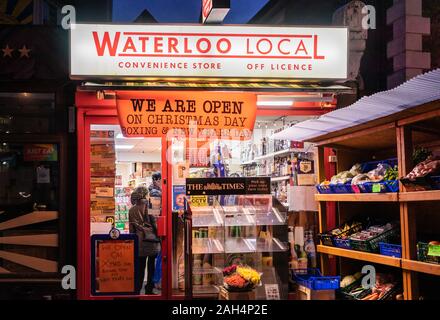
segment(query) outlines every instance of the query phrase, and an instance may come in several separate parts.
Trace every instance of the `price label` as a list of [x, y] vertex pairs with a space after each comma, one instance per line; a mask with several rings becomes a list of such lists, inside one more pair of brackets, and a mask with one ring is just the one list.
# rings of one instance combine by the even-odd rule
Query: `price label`
[[429, 245], [428, 254], [429, 256], [433, 256], [440, 257], [440, 245]]
[[380, 193], [381, 191], [381, 185], [379, 184], [373, 184], [372, 188], [372, 192], [375, 193]]
[[266, 298], [268, 300], [280, 300], [280, 294], [278, 284], [265, 284], [265, 288]]

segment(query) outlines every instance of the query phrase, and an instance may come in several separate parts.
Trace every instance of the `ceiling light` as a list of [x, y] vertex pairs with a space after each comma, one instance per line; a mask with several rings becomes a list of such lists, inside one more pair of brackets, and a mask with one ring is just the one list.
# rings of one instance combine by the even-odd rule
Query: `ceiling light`
[[133, 148], [135, 146], [133, 145], [115, 145], [115, 149], [122, 150], [129, 150]]
[[257, 106], [280, 106], [278, 107], [285, 106], [292, 106], [294, 101], [281, 100], [275, 101], [277, 100], [269, 100], [267, 101], [257, 101]]

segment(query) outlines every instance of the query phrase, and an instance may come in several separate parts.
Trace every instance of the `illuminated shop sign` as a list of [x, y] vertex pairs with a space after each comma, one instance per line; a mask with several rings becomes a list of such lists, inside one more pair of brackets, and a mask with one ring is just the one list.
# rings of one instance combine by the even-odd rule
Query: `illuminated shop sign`
[[329, 28], [229, 26], [185, 25], [104, 25], [80, 24], [71, 29], [71, 77], [76, 79], [87, 78], [125, 78], [129, 79], [158, 77], [227, 78], [322, 79], [343, 79], [347, 78], [348, 32], [346, 28], [333, 27]]

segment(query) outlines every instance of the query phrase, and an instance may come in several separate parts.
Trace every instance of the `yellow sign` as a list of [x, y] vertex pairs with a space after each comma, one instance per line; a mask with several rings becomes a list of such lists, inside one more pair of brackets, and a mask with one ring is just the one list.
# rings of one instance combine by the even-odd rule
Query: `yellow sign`
[[207, 196], [191, 196], [191, 205], [193, 206], [200, 207], [204, 206], [208, 206], [208, 201]]

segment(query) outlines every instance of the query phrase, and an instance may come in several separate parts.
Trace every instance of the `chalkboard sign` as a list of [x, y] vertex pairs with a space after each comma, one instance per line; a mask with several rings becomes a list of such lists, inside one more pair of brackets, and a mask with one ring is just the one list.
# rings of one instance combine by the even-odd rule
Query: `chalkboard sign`
[[138, 239], [136, 235], [125, 234], [116, 239], [112, 239], [109, 235], [93, 235], [91, 239], [92, 243], [92, 277], [91, 281], [92, 287], [92, 294], [97, 295], [109, 295], [116, 294], [120, 295], [131, 294], [137, 294], [136, 286], [138, 274], [138, 267], [137, 263], [138, 251]]

